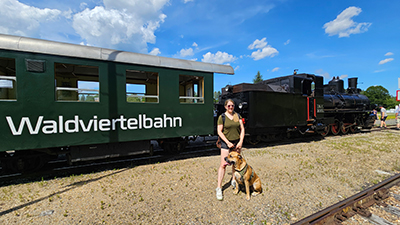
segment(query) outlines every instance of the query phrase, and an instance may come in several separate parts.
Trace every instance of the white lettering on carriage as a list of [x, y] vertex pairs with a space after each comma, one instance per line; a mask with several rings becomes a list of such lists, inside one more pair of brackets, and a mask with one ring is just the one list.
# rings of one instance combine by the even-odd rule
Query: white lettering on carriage
[[181, 117], [170, 117], [165, 114], [161, 117], [157, 117], [153, 118], [149, 117], [145, 114], [139, 114], [137, 118], [127, 118], [122, 115], [116, 119], [98, 119], [97, 115], [94, 115], [93, 118], [86, 122], [78, 117], [80, 116], [76, 114], [72, 119], [64, 120], [64, 116], [60, 115], [57, 120], [44, 120], [44, 116], [39, 116], [34, 127], [33, 128], [34, 121], [31, 122], [30, 117], [22, 117], [18, 126], [14, 122], [11, 116], [6, 116], [6, 120], [13, 135], [16, 136], [21, 135], [25, 128], [26, 127], [30, 135], [34, 135], [39, 134], [40, 130], [43, 134], [68, 133], [72, 133], [98, 131], [104, 132], [117, 129], [126, 130], [156, 129], [182, 127], [183, 121]]

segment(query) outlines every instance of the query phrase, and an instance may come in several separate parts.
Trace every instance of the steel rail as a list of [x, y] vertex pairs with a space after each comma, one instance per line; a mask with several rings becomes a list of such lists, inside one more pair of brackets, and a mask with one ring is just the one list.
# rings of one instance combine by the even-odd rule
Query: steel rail
[[400, 174], [397, 174], [369, 188], [346, 199], [329, 207], [307, 217], [299, 221], [292, 224], [293, 225], [305, 225], [340, 224], [344, 221], [356, 214], [359, 214], [366, 217], [370, 217], [371, 213], [366, 209], [376, 203], [378, 203], [388, 197], [388, 191], [391, 187], [399, 184], [400, 180]]

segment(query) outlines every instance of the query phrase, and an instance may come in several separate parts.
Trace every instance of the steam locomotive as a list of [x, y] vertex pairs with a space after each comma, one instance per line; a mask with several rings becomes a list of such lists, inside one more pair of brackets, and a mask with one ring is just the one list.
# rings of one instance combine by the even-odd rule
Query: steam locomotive
[[357, 88], [357, 78], [350, 78], [348, 90], [344, 89], [343, 81], [337, 77], [333, 79], [326, 85], [323, 84], [323, 76], [302, 73], [265, 80], [255, 84], [243, 83], [231, 86], [229, 85], [222, 89], [219, 104], [216, 105], [217, 116], [225, 112], [224, 103], [227, 99], [232, 99], [235, 103], [235, 111], [241, 114], [245, 125], [246, 133], [246, 141], [251, 144], [256, 144], [260, 141], [269, 141], [277, 139], [297, 133], [303, 134], [312, 133], [317, 133], [325, 136], [331, 133], [334, 135], [341, 133], [355, 132], [360, 129], [371, 129], [375, 120], [371, 113], [372, 107], [369, 100], [366, 96], [360, 94], [360, 89]]
[[324, 116], [329, 119], [328, 129], [327, 127], [325, 132], [321, 134], [325, 135], [329, 132], [336, 136], [340, 132], [344, 134], [350, 132], [354, 133], [358, 129], [371, 129], [374, 124], [374, 115], [370, 112], [373, 108], [368, 98], [364, 95], [360, 94], [361, 90], [357, 88], [357, 78], [348, 78], [348, 87], [345, 92], [343, 81], [337, 77], [331, 80], [327, 85], [324, 85]]

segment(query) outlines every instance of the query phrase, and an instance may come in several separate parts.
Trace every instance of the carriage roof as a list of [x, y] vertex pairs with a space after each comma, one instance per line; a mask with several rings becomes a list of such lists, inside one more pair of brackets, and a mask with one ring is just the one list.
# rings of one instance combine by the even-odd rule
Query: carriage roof
[[65, 43], [51, 41], [31, 38], [0, 34], [0, 49], [47, 54], [62, 56], [75, 57], [99, 60], [118, 62], [151, 66], [186, 70], [206, 72], [229, 74], [234, 74], [234, 71], [232, 67], [228, 65], [224, 65], [209, 63], [163, 57], [137, 53], [115, 50], [103, 48], [88, 46]]

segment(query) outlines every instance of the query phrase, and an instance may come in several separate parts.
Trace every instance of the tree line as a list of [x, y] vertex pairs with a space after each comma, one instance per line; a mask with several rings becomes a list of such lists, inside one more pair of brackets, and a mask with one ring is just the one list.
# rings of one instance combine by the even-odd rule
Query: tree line
[[400, 103], [396, 101], [396, 97], [390, 95], [388, 90], [385, 88], [379, 85], [380, 86], [372, 86], [368, 87], [365, 91], [361, 91], [361, 95], [362, 94], [368, 97], [371, 102], [371, 104], [373, 104], [377, 106], [382, 106], [387, 109], [395, 108], [395, 107]]

